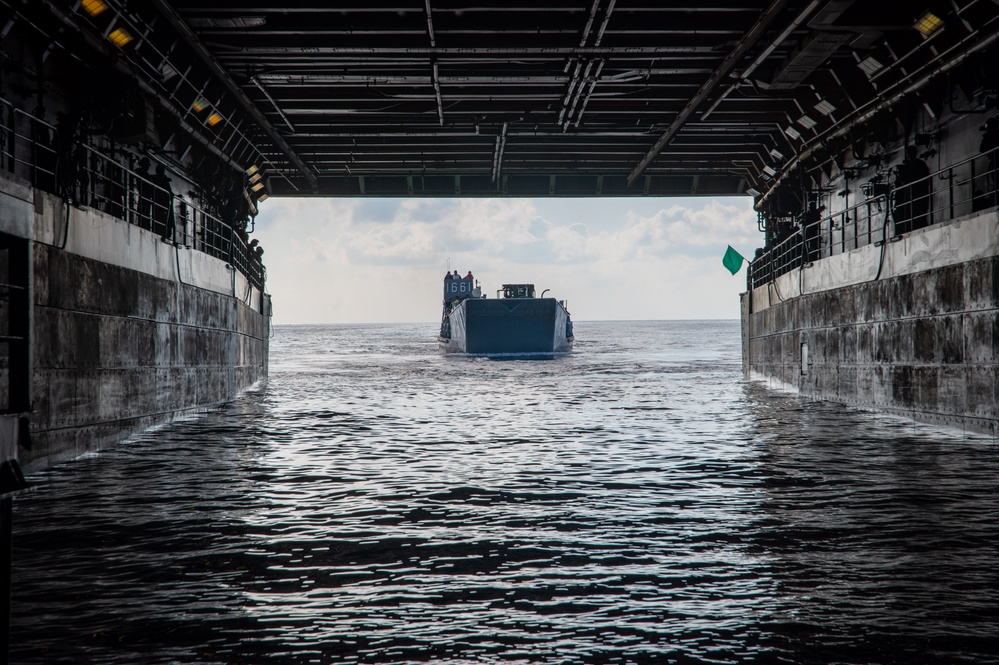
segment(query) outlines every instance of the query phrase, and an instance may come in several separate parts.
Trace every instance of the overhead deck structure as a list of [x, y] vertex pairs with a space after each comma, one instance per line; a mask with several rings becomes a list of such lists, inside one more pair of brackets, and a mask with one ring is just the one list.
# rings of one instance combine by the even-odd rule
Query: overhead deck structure
[[[812, 396], [985, 432], [999, 432], [999, 0], [544, 0], [352, 0], [0, 0], [0, 550], [10, 551], [11, 497], [28, 489], [20, 464], [30, 472], [160, 423], [231, 400], [267, 374], [270, 305], [261, 250], [248, 236], [264, 196], [753, 196], [763, 237], [741, 299], [744, 371]], [[0, 557], [0, 664], [5, 648], [9, 558]]]
[[[814, 397], [993, 434], [999, 427], [999, 0], [701, 0], [692, 3], [645, 0], [352, 0], [0, 0], [0, 549], [10, 551], [12, 497], [29, 488], [23, 475], [128, 436], [144, 428], [230, 401], [268, 373], [270, 305], [261, 250], [249, 237], [259, 205], [266, 196], [753, 196], [763, 242], [749, 268], [741, 312], [744, 372]], [[0, 663], [4, 662], [9, 572], [9, 558], [0, 557]]]
[[[7, 22], [66, 46], [80, 62], [113, 57], [170, 123], [241, 168], [262, 167], [270, 195], [464, 196], [583, 196], [767, 194], [783, 177], [806, 178], [829, 165], [842, 141], [854, 139], [876, 112], [902, 101], [973, 108], [995, 68], [983, 56], [996, 37], [997, 6], [993, 0], [939, 0], [867, 3], [850, 0], [711, 0], [701, 3], [642, 0], [557, 0], [541, 3], [482, 0], [471, 4], [436, 0], [340, 2], [313, 0], [100, 0], [105, 9], [93, 16], [85, 8], [98, 0], [6, 1]], [[950, 100], [938, 94], [940, 79], [969, 56], [979, 58], [977, 74], [963, 78], [964, 98]], [[118, 46], [107, 39], [117, 29], [133, 38]], [[943, 29], [926, 31], [918, 23], [941, 20]]]

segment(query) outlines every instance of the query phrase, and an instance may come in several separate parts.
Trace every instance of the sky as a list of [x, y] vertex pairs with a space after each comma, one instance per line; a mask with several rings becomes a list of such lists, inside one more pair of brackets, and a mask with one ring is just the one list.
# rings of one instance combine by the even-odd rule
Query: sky
[[763, 241], [750, 198], [634, 198], [463, 199], [369, 198], [271, 198], [263, 202], [251, 236], [260, 239], [267, 271], [267, 291], [272, 295], [275, 324], [437, 322], [441, 312], [444, 272], [450, 267], [463, 275], [471, 271], [490, 298], [505, 283], [534, 283], [537, 291], [565, 300], [575, 321], [622, 320], [739, 319], [739, 293], [746, 291], [745, 266], [733, 277], [720, 262], [729, 244], [748, 259]]

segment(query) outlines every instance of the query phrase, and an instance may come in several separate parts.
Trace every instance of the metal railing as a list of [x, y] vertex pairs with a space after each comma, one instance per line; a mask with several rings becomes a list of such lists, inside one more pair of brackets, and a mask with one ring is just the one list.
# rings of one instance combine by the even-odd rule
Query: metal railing
[[793, 231], [778, 237], [754, 257], [747, 272], [747, 286], [751, 289], [764, 285], [782, 275], [822, 258], [844, 253], [863, 246], [881, 243], [927, 226], [948, 221], [999, 205], [999, 148], [960, 161], [904, 185], [893, 188], [871, 181], [861, 188], [865, 199], [827, 216], [803, 214]]
[[264, 289], [265, 270], [259, 258], [249, 246], [244, 234], [189, 199], [172, 192], [169, 177], [147, 173], [144, 163], [140, 169], [124, 162], [127, 154], [116, 158], [91, 146], [60, 137], [59, 128], [16, 108], [5, 100], [0, 99], [0, 167], [30, 182], [34, 187], [65, 198], [69, 204], [90, 207], [160, 235], [164, 240], [211, 255], [226, 262], [245, 276], [258, 289]]

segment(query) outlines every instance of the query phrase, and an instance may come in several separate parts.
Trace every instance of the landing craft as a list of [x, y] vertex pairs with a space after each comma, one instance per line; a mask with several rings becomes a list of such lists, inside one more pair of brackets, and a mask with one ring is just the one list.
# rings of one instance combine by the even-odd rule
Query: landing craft
[[439, 337], [440, 347], [444, 353], [460, 353], [489, 356], [524, 356], [547, 355], [571, 351], [574, 338], [571, 319], [564, 301], [553, 298], [538, 298], [533, 284], [504, 284], [496, 299], [486, 299], [470, 273], [464, 278], [447, 276], [444, 280], [444, 297], [441, 328]]

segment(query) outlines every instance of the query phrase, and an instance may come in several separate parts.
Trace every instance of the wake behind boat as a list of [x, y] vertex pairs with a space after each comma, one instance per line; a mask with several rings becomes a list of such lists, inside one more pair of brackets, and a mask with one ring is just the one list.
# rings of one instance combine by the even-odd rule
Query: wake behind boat
[[504, 284], [494, 300], [486, 298], [470, 273], [463, 278], [456, 273], [445, 277], [443, 310], [439, 341], [442, 352], [492, 356], [546, 355], [571, 351], [574, 338], [570, 316], [564, 301], [536, 296], [534, 284]]

